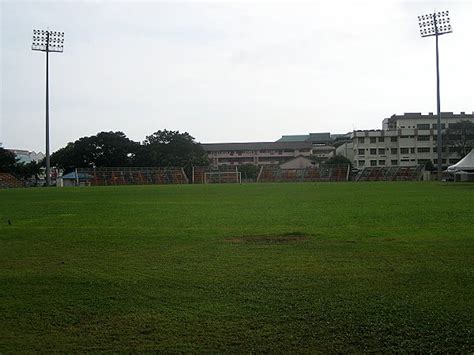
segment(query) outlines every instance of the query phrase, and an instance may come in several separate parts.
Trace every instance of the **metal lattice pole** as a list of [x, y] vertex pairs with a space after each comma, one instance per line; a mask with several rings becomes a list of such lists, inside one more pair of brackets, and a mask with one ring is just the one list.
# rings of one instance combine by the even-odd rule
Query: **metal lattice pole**
[[451, 33], [452, 29], [450, 24], [449, 11], [443, 11], [436, 13], [418, 16], [421, 37], [426, 37], [435, 36], [436, 50], [436, 69], [437, 103], [437, 170], [438, 180], [441, 180], [442, 172], [442, 138], [441, 115], [440, 81], [439, 66], [439, 45], [438, 37], [444, 34]]
[[56, 52], [63, 53], [64, 32], [51, 31], [47, 30], [33, 30], [32, 50], [37, 51], [41, 51], [46, 53], [46, 124], [46, 185], [51, 186], [50, 157], [49, 123], [49, 52]]

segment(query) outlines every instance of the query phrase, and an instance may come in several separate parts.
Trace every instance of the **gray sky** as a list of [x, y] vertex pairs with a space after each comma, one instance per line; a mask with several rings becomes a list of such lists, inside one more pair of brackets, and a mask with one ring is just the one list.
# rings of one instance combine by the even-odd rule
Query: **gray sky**
[[454, 33], [440, 37], [442, 111], [473, 112], [474, 52], [473, 1], [352, 1], [272, 2], [268, 1], [202, 2], [33, 1], [0, 1], [1, 56], [0, 73], [0, 140], [6, 148], [27, 149], [44, 152], [45, 54], [31, 51], [32, 29], [65, 31], [65, 53], [50, 55], [51, 150], [55, 151], [70, 141], [102, 131], [122, 131], [131, 139], [139, 141], [159, 129], [187, 131], [201, 142], [273, 141], [285, 134], [305, 134], [311, 132], [345, 133], [354, 129], [380, 129], [382, 119], [396, 113], [436, 111], [434, 38], [420, 38], [417, 15], [449, 9]]

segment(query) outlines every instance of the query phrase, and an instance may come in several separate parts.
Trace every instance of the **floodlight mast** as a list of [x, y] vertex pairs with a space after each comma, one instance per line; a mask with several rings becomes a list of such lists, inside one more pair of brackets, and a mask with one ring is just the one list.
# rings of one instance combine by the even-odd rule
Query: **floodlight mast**
[[444, 11], [426, 15], [418, 16], [421, 37], [435, 36], [436, 52], [436, 75], [437, 97], [437, 170], [438, 180], [441, 180], [442, 174], [442, 141], [441, 118], [440, 88], [439, 59], [439, 50], [438, 37], [444, 34], [451, 33], [452, 29], [450, 24], [449, 11]]
[[33, 30], [33, 35], [32, 50], [46, 52], [46, 186], [51, 186], [50, 152], [49, 129], [49, 52], [56, 52], [63, 53], [64, 32], [59, 32], [46, 30]]

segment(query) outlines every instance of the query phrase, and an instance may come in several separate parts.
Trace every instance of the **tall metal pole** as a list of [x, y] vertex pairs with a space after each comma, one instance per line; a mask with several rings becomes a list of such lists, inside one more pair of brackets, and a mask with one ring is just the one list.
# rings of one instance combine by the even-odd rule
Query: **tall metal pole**
[[46, 130], [45, 134], [46, 138], [46, 186], [51, 186], [51, 178], [50, 155], [50, 142], [49, 135], [50, 137], [49, 126], [49, 53], [63, 53], [64, 36], [64, 32], [60, 32], [47, 30], [33, 30], [33, 35], [32, 50], [46, 52], [46, 103], [45, 101], [46, 109]]
[[49, 131], [49, 31], [46, 35], [46, 187], [51, 185], [50, 162], [50, 152]]
[[421, 37], [426, 37], [435, 36], [436, 52], [436, 75], [437, 97], [437, 152], [437, 170], [438, 180], [441, 180], [442, 176], [442, 135], [441, 118], [440, 87], [439, 58], [439, 36], [444, 34], [451, 33], [452, 29], [450, 24], [449, 11], [444, 11], [426, 15], [418, 16]]
[[436, 52], [436, 64], [437, 86], [437, 174], [438, 180], [442, 180], [442, 139], [441, 114], [440, 91], [440, 85], [439, 62], [439, 54], [438, 39], [439, 35], [436, 21], [436, 14], [433, 14], [435, 32]]

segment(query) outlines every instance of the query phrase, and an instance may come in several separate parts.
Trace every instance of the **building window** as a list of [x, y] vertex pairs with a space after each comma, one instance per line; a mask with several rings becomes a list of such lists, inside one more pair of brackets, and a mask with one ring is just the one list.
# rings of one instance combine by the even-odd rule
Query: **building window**
[[417, 129], [422, 130], [429, 130], [430, 128], [430, 124], [417, 124]]
[[376, 155], [376, 148], [371, 148], [370, 151], [370, 155]]
[[[445, 125], [443, 122], [441, 125], [441, 129], [445, 129]], [[433, 124], [433, 129], [437, 129], [437, 124]]]
[[376, 143], [376, 137], [370, 137], [370, 143]]
[[428, 141], [430, 140], [430, 136], [428, 135], [418, 135], [417, 137], [417, 141]]
[[379, 165], [385, 165], [385, 160], [380, 160], [378, 161]]
[[379, 155], [381, 155], [385, 154], [385, 148], [379, 148]]
[[397, 153], [397, 148], [391, 148], [391, 153], [392, 155], [396, 155]]
[[394, 166], [398, 165], [398, 161], [396, 160], [391, 160], [391, 165]]
[[[433, 147], [433, 153], [437, 153], [437, 147]], [[442, 152], [445, 153], [446, 151], [446, 147], [442, 147]]]
[[359, 160], [358, 163], [359, 167], [365, 166], [365, 160]]
[[417, 152], [420, 153], [430, 153], [430, 150], [432, 150], [428, 147], [419, 147], [418, 149], [417, 147]]
[[409, 148], [400, 148], [400, 154], [409, 154]]
[[365, 138], [363, 137], [359, 137], [358, 140], [359, 145], [360, 144], [364, 144], [365, 142]]
[[384, 142], [384, 137], [379, 137], [378, 140], [378, 142]]
[[426, 165], [429, 161], [430, 162], [432, 161], [429, 159], [418, 159], [418, 164], [422, 165]]
[[377, 166], [377, 160], [370, 160], [370, 166]]
[[413, 147], [410, 148], [410, 153], [413, 154], [415, 153], [415, 148]]
[[364, 155], [365, 154], [365, 150], [363, 149], [358, 149], [358, 155]]
[[391, 138], [391, 142], [397, 142], [397, 137], [396, 136], [392, 136]]

